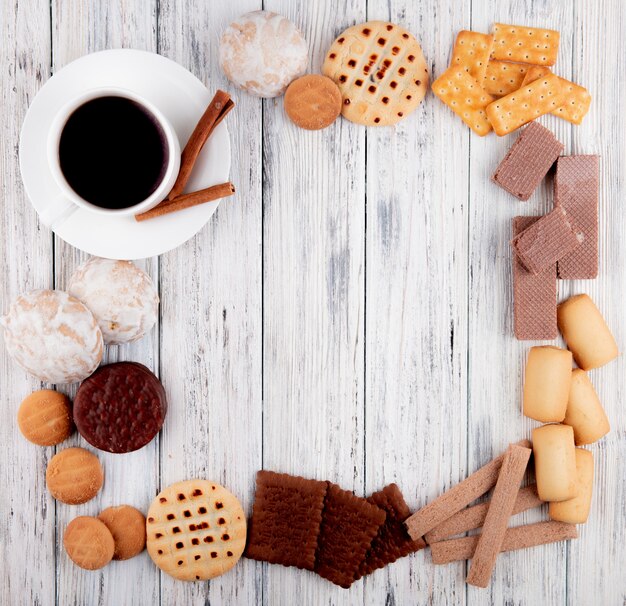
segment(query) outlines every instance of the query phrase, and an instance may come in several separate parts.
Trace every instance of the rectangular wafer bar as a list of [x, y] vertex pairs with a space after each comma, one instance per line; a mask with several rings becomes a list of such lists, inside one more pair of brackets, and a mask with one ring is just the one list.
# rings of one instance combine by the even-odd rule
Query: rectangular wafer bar
[[453, 50], [452, 58], [450, 64], [463, 68], [475, 79], [482, 84], [484, 80], [490, 55], [492, 50], [494, 37], [490, 34], [485, 34], [477, 32], [462, 30], [457, 36]]
[[[501, 552], [513, 551], [576, 538], [578, 537], [576, 526], [571, 524], [552, 521], [545, 521], [507, 529], [501, 547]], [[480, 535], [478, 535], [437, 542], [430, 545], [433, 564], [445, 564], [455, 561], [471, 559], [474, 554]]]
[[556, 139], [551, 131], [536, 122], [531, 122], [522, 132], [499, 165], [491, 178], [494, 182], [517, 198], [524, 201], [528, 200], [548, 172], [563, 150], [563, 144]]
[[426, 543], [421, 539], [414, 541], [410, 538], [403, 522], [409, 517], [410, 511], [397, 484], [391, 484], [368, 497], [367, 501], [385, 511], [386, 515], [385, 521], [379, 529], [373, 541], [365, 559], [361, 564], [354, 580], [356, 580], [372, 572], [425, 547]]
[[[495, 485], [505, 454], [495, 458], [464, 480], [416, 512], [406, 520], [405, 524], [412, 539], [417, 541], [434, 528], [484, 494]], [[530, 442], [523, 440], [517, 444], [530, 448]]]
[[492, 57], [499, 60], [512, 61], [537, 65], [554, 65], [557, 57], [560, 39], [559, 31], [498, 23], [494, 23], [493, 29], [495, 38]]
[[[489, 507], [490, 501], [485, 502], [472, 506], [460, 511], [443, 522], [428, 533], [424, 537], [427, 543], [431, 544], [468, 531], [482, 527]], [[532, 484], [520, 489], [511, 515], [515, 515], [532, 508], [537, 507], [543, 503], [539, 498], [537, 492], [536, 484]]]
[[538, 274], [554, 265], [557, 261], [580, 246], [584, 239], [584, 236], [562, 207], [555, 207], [551, 212], [537, 220], [529, 227], [514, 237], [511, 242], [514, 251], [526, 269], [534, 275]]
[[530, 66], [528, 64], [516, 63], [491, 59], [487, 66], [484, 83], [484, 87], [487, 93], [495, 97], [502, 97], [520, 88], [527, 72]]
[[346, 588], [350, 587], [380, 527], [384, 522], [386, 516], [383, 510], [348, 491], [342, 489], [335, 484], [329, 483], [325, 498], [314, 569], [317, 574], [337, 585]]
[[575, 251], [560, 258], [558, 262], [558, 277], [562, 279], [592, 279], [597, 277], [598, 271], [598, 200], [599, 178], [599, 157], [595, 155], [578, 155], [559, 158], [554, 182], [554, 198], [556, 206], [564, 209], [581, 230], [584, 236], [584, 241]]
[[466, 582], [477, 587], [486, 587], [491, 577], [506, 531], [527, 465], [532, 451], [528, 448], [511, 445], [505, 455], [484, 522], [483, 529], [478, 540]]
[[[517, 255], [512, 253], [513, 273], [514, 315], [514, 334], [518, 340], [543, 340], [556, 338], [558, 334], [557, 321], [557, 282], [556, 263], [537, 275], [531, 274], [523, 265]], [[512, 221], [512, 229], [514, 237], [532, 225], [539, 217], [525, 217], [517, 216]]]

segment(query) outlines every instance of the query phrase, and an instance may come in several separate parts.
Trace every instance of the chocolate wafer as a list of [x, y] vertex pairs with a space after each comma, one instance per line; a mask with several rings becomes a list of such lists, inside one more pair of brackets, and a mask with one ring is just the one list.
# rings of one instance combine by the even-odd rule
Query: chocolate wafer
[[558, 207], [536, 221], [529, 227], [514, 237], [511, 242], [513, 249], [527, 270], [536, 275], [549, 268], [560, 259], [580, 246], [585, 237], [580, 230], [573, 222], [562, 207]]
[[398, 486], [393, 483], [368, 497], [367, 501], [385, 511], [386, 515], [385, 521], [378, 531], [373, 541], [365, 559], [361, 564], [355, 578], [357, 580], [397, 560], [425, 547], [426, 543], [421, 539], [414, 541], [410, 538], [403, 522], [410, 516], [410, 511]]
[[[543, 340], [556, 338], [558, 333], [557, 324], [557, 286], [556, 263], [537, 275], [531, 274], [520, 261], [517, 255], [513, 254], [514, 328], [514, 334], [518, 340]], [[525, 217], [519, 216], [512, 219], [513, 236], [515, 237], [533, 224], [540, 217]]]
[[257, 486], [252, 515], [249, 523], [248, 538], [245, 554], [248, 558], [310, 570], [314, 569], [316, 552], [328, 482], [309, 480], [299, 477], [262, 470], [257, 473]]
[[520, 200], [527, 201], [555, 162], [563, 149], [563, 144], [556, 139], [551, 131], [536, 122], [531, 122], [522, 132], [499, 165], [492, 177], [494, 182]]
[[559, 158], [554, 182], [554, 194], [555, 206], [562, 208], [568, 213], [584, 235], [584, 240], [580, 247], [559, 259], [558, 264], [558, 277], [562, 279], [593, 279], [597, 277], [598, 271], [598, 187], [599, 157], [595, 155], [576, 155]]
[[333, 483], [329, 483], [325, 498], [314, 571], [319, 575], [335, 584], [345, 588], [350, 587], [380, 527], [385, 521], [386, 516], [385, 511], [348, 491], [342, 489]]

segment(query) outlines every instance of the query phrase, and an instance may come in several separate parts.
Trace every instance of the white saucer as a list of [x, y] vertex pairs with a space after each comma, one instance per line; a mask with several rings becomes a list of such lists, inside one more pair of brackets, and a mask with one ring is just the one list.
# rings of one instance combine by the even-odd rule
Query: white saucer
[[[57, 196], [61, 193], [49, 170], [46, 154], [46, 137], [54, 116], [68, 101], [87, 89], [110, 86], [122, 87], [136, 92], [160, 109], [176, 130], [182, 149], [213, 95], [196, 77], [177, 63], [153, 53], [127, 49], [103, 51], [85, 56], [69, 64], [54, 75], [41, 89], [30, 106], [22, 127], [19, 152], [21, 172], [27, 194], [36, 210], [40, 212], [48, 198]], [[93, 255], [115, 259], [139, 259], [161, 254], [180, 245], [195, 235], [207, 222], [218, 206], [216, 201], [139, 223], [132, 217], [110, 217], [80, 208], [54, 230], [56, 234], [71, 245]], [[230, 140], [226, 125], [223, 121], [216, 129], [200, 154], [185, 191], [192, 191], [228, 181], [230, 166]]]

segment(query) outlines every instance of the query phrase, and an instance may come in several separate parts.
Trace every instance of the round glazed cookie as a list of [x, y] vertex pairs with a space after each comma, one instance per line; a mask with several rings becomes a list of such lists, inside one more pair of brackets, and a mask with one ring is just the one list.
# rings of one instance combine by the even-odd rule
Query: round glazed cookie
[[343, 96], [342, 115], [351, 121], [361, 125], [374, 126], [393, 125], [414, 111], [425, 96], [428, 85], [428, 69], [420, 46], [411, 33], [396, 24], [380, 21], [372, 21], [347, 28], [331, 45], [322, 68], [322, 73], [334, 80], [339, 87]]
[[66, 439], [71, 435], [73, 427], [69, 397], [63, 394], [52, 390], [40, 390], [32, 393], [23, 400], [18, 411], [17, 418], [19, 429], [26, 439], [35, 444], [42, 446], [49, 446], [58, 444]]
[[159, 299], [156, 288], [148, 275], [131, 262], [106, 259], [94, 257], [76, 269], [70, 278], [68, 292], [85, 304], [93, 314], [102, 332], [105, 344], [120, 344], [134, 341], [144, 336], [154, 325], [157, 319]]
[[97, 367], [102, 358], [103, 346], [102, 334], [92, 313], [77, 299], [62, 291], [44, 290], [35, 290], [20, 296], [11, 306], [8, 313], [0, 319], [0, 323], [4, 328], [4, 337], [8, 352], [23, 369], [45, 382], [61, 384], [79, 381], [90, 375]]
[[114, 539], [107, 527], [103, 522], [94, 517], [80, 516], [71, 521], [66, 528], [63, 539], [64, 548], [70, 559], [78, 566], [87, 570], [97, 570], [108, 564], [114, 556]]
[[160, 569], [177, 579], [190, 581], [212, 579], [230, 570], [240, 558], [246, 543], [246, 519], [238, 499], [219, 484], [204, 480], [188, 480], [171, 485], [158, 494], [152, 503], [147, 515], [147, 547], [150, 557]]
[[290, 119], [299, 127], [309, 130], [317, 130], [325, 128], [334, 122], [341, 112], [342, 104], [342, 98], [340, 90], [330, 78], [315, 74], [308, 74], [293, 81], [287, 89], [284, 100], [285, 110]]
[[127, 505], [122, 505], [115, 507], [110, 507], [101, 512], [98, 517], [107, 527], [113, 536], [115, 547], [113, 558], [117, 560], [127, 560], [139, 554], [145, 548], [146, 540], [146, 520], [142, 513], [134, 507]]
[[95, 497], [103, 485], [104, 476], [102, 467], [97, 457], [92, 453], [82, 448], [72, 447], [58, 452], [49, 462], [46, 472], [46, 482], [48, 489], [54, 498], [64, 503], [73, 505], [85, 503]]
[[272, 12], [260, 10], [244, 14], [229, 25], [222, 35], [219, 47], [219, 57], [221, 68], [228, 79], [240, 88], [256, 96], [269, 98], [281, 95], [292, 80], [305, 72], [308, 61], [308, 46], [302, 34], [293, 23], [284, 17]]
[[164, 388], [158, 378], [147, 367], [134, 362], [120, 362], [103, 366], [81, 384], [75, 397], [73, 410], [74, 422], [80, 434], [94, 447], [112, 453], [124, 453], [133, 451], [143, 447], [152, 440], [162, 427], [167, 411], [167, 402]]

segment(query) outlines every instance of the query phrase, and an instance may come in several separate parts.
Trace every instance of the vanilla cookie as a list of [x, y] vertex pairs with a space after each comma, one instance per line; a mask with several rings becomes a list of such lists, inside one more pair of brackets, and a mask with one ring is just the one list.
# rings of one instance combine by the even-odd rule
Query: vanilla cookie
[[428, 69], [420, 46], [411, 33], [398, 25], [381, 21], [370, 21], [347, 29], [331, 44], [321, 72], [335, 81], [341, 91], [343, 100], [342, 115], [356, 124], [375, 126], [393, 125], [415, 110], [424, 97], [428, 86]]
[[233, 567], [239, 559], [244, 549], [246, 540], [246, 521], [244, 513], [238, 499], [219, 484], [205, 480], [190, 480], [176, 483], [164, 489], [153, 501], [147, 515], [147, 547], [149, 555], [160, 569], [177, 579], [190, 581], [211, 579], [224, 573]]
[[139, 554], [145, 548], [146, 540], [146, 521], [144, 515], [137, 509], [128, 505], [122, 505], [115, 507], [110, 507], [104, 510], [98, 515], [98, 519], [102, 521], [107, 527], [113, 536], [115, 547], [113, 558], [117, 560], [127, 560]]
[[17, 419], [19, 428], [26, 439], [35, 444], [42, 446], [49, 446], [58, 444], [66, 439], [71, 435], [73, 426], [69, 399], [66, 395], [52, 390], [38, 390], [26, 397], [22, 402], [18, 411]]
[[114, 539], [107, 527], [103, 522], [94, 517], [80, 516], [71, 521], [66, 528], [63, 539], [63, 545], [70, 559], [78, 566], [87, 570], [97, 570], [108, 564], [114, 556]]
[[341, 92], [335, 83], [328, 77], [315, 74], [308, 74], [293, 81], [287, 89], [284, 99], [285, 110], [292, 122], [301, 128], [309, 130], [317, 130], [325, 128], [334, 122], [341, 112], [342, 102]]
[[49, 462], [46, 472], [46, 482], [48, 489], [54, 498], [64, 503], [73, 505], [85, 503], [95, 497], [103, 485], [104, 477], [102, 466], [96, 456], [83, 448], [73, 447], [58, 452]]

